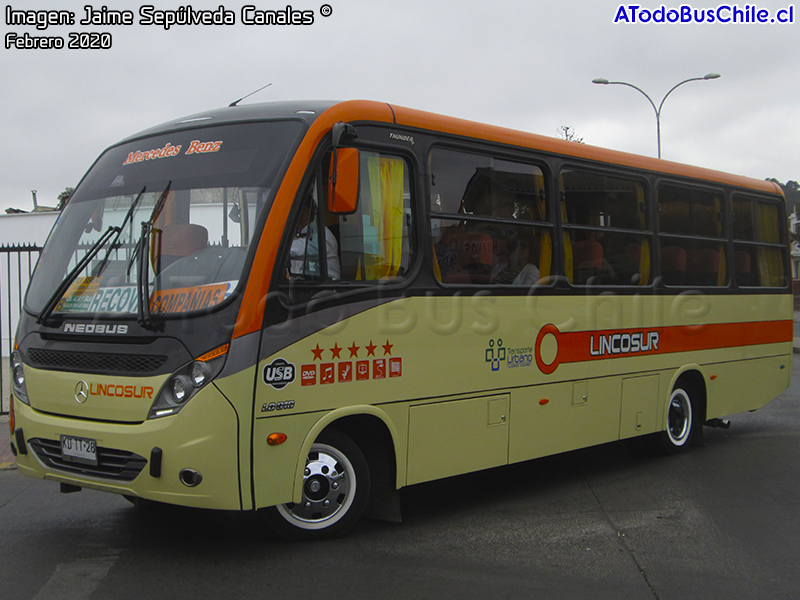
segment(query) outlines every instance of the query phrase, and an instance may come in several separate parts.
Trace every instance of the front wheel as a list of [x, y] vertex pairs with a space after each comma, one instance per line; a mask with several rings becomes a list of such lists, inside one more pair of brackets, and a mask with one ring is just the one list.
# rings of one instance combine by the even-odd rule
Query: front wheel
[[667, 407], [667, 415], [666, 430], [656, 433], [652, 438], [653, 446], [656, 451], [666, 454], [676, 454], [688, 446], [694, 429], [694, 418], [693, 403], [689, 391], [677, 386], [673, 391]]
[[262, 511], [267, 523], [277, 534], [289, 540], [298, 541], [336, 537], [343, 534], [351, 528], [362, 514], [368, 499], [370, 488], [370, 475], [367, 462], [359, 447], [348, 437], [336, 431], [324, 433], [313, 445], [307, 458], [304, 472], [302, 498], [301, 503], [288, 503], [266, 509]]

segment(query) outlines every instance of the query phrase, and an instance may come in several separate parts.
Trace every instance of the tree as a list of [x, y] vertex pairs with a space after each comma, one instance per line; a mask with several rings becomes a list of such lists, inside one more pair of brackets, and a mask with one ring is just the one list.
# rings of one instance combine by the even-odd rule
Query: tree
[[791, 214], [795, 209], [800, 202], [800, 185], [797, 181], [791, 180], [784, 184], [777, 179], [773, 178], [769, 178], [766, 180], [776, 184], [781, 187], [782, 190], [786, 199], [787, 214]]
[[57, 200], [58, 198], [57, 210], [63, 210], [63, 209], [74, 191], [74, 187], [67, 187], [58, 195]]
[[571, 126], [561, 125], [557, 130], [557, 137], [564, 140], [579, 143], [584, 143], [584, 139], [582, 137], [578, 137], [576, 132]]
[[[777, 179], [773, 178], [766, 179], [780, 186], [786, 199], [786, 205], [787, 217], [798, 211], [798, 206], [800, 206], [800, 185], [797, 181], [791, 180], [784, 184]], [[793, 230], [790, 222], [790, 239], [794, 242], [800, 244], [800, 231]]]

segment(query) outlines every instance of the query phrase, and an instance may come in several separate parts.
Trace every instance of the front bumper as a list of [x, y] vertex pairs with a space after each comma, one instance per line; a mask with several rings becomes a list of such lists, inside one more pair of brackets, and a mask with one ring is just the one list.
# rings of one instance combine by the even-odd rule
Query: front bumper
[[[16, 459], [20, 474], [79, 487], [104, 491], [171, 504], [201, 508], [241, 510], [243, 505], [240, 483], [239, 444], [239, 421], [235, 410], [214, 385], [209, 385], [199, 393], [176, 415], [134, 424], [123, 424], [82, 420], [43, 413], [15, 400], [16, 433], [14, 440], [18, 443], [24, 438], [25, 449], [19, 448]], [[99, 462], [98, 466], [85, 466], [63, 461], [60, 455], [61, 434], [94, 439], [97, 443]], [[190, 469], [202, 475], [202, 482], [191, 488], [181, 481], [181, 472]], [[150, 461], [160, 453], [160, 469], [150, 469]]]

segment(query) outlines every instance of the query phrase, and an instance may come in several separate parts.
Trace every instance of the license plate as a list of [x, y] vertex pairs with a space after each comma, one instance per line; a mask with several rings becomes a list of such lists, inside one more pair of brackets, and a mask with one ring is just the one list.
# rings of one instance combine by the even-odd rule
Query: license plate
[[72, 436], [61, 435], [60, 439], [61, 443], [62, 459], [71, 462], [95, 466], [98, 464], [97, 455], [97, 445], [95, 439], [84, 438]]

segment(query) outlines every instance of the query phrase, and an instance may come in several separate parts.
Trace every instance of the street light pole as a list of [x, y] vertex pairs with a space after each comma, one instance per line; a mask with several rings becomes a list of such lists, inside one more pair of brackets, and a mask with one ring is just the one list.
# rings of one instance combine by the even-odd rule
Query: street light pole
[[719, 78], [721, 75], [717, 73], [709, 73], [704, 76], [687, 79], [680, 82], [671, 88], [663, 98], [657, 108], [655, 104], [648, 94], [638, 87], [630, 83], [619, 81], [610, 81], [604, 78], [595, 78], [592, 83], [604, 85], [622, 85], [630, 87], [641, 93], [649, 101], [655, 112], [657, 124], [657, 138], [658, 158], [661, 158], [661, 110], [667, 97], [677, 88], [689, 82], [696, 81], [710, 80]]

